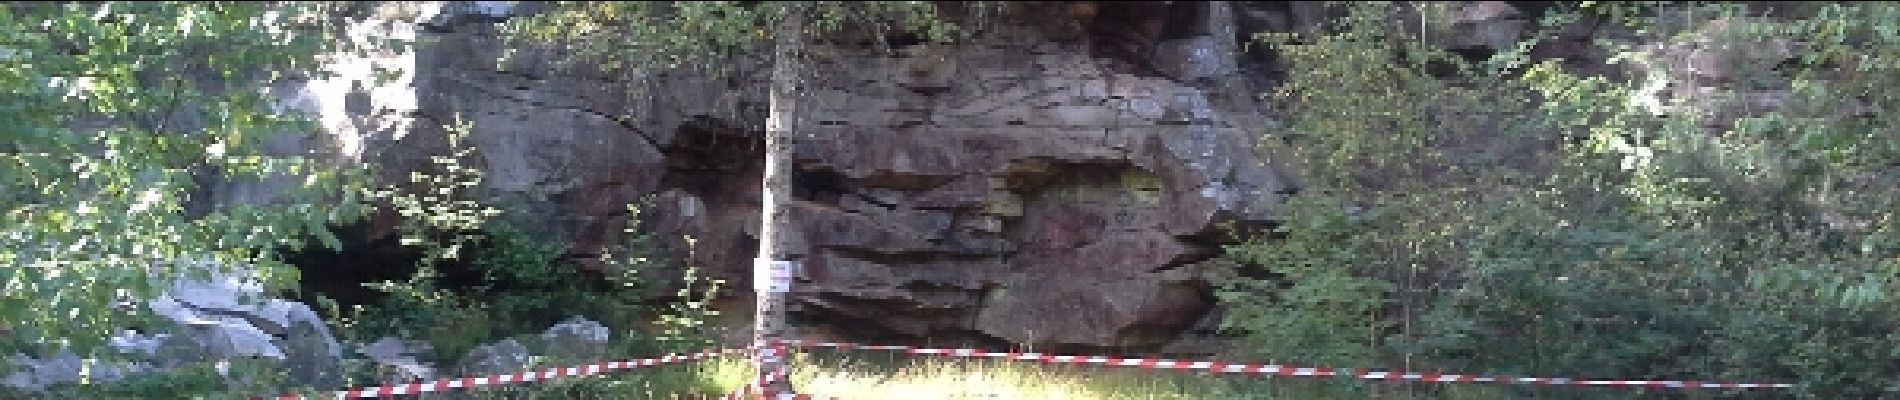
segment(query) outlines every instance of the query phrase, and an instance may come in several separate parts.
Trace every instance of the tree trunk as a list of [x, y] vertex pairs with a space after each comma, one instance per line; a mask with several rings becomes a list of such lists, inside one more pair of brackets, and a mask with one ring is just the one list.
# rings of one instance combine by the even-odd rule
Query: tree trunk
[[783, 374], [773, 375], [784, 371], [785, 347], [776, 341], [785, 339], [785, 302], [791, 280], [785, 274], [790, 271], [772, 271], [775, 263], [793, 261], [796, 250], [789, 248], [797, 232], [785, 229], [788, 221], [785, 204], [792, 196], [792, 173], [793, 131], [797, 125], [795, 103], [802, 64], [798, 60], [802, 55], [805, 3], [786, 4], [786, 14], [776, 38], [769, 96], [770, 105], [765, 134], [765, 159], [762, 198], [762, 214], [759, 239], [760, 248], [755, 263], [754, 280], [763, 279], [776, 282], [755, 282], [757, 301], [755, 318], [754, 361], [757, 368], [757, 383], [764, 383], [761, 389], [767, 392], [789, 393], [792, 389]]

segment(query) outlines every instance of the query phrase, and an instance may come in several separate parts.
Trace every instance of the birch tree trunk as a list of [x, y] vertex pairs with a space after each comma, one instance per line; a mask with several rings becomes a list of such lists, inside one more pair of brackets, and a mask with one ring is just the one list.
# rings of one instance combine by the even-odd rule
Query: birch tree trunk
[[[777, 33], [769, 96], [769, 114], [766, 122], [761, 224], [754, 279], [778, 279], [782, 271], [772, 271], [774, 263], [792, 261], [793, 250], [788, 245], [797, 233], [786, 229], [788, 221], [785, 204], [792, 196], [792, 173], [793, 131], [797, 124], [795, 102], [802, 65], [799, 60], [803, 53], [806, 3], [786, 4], [784, 22]], [[765, 392], [790, 393], [791, 386], [782, 373], [785, 367], [785, 347], [777, 341], [785, 338], [785, 307], [791, 279], [782, 279], [783, 287], [773, 287], [769, 284], [755, 283], [757, 304], [755, 317], [754, 345], [757, 382]]]

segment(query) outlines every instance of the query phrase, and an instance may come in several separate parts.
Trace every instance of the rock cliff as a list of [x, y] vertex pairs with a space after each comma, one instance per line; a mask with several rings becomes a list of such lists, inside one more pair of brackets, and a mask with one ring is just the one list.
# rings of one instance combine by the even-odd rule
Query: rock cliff
[[[1290, 174], [1254, 146], [1274, 123], [1254, 98], [1276, 74], [1271, 55], [1237, 46], [1256, 32], [1306, 30], [1321, 17], [1301, 2], [1073, 2], [1023, 4], [966, 44], [903, 44], [886, 54], [861, 45], [815, 44], [812, 73], [800, 102], [794, 200], [791, 208], [805, 270], [792, 298], [794, 325], [811, 325], [855, 339], [960, 338], [1022, 345], [1147, 348], [1165, 344], [1198, 322], [1212, 321], [1209, 275], [1223, 273], [1220, 245], [1233, 239], [1230, 230], [1266, 227], [1280, 198], [1298, 189]], [[607, 71], [561, 63], [559, 48], [504, 41], [495, 23], [533, 9], [501, 2], [387, 5], [380, 27], [415, 36], [415, 50], [352, 60], [402, 72], [396, 80], [380, 84], [364, 79], [372, 68], [288, 90], [325, 117], [340, 161], [380, 164], [386, 177], [403, 177], [441, 150], [445, 124], [468, 121], [480, 165], [489, 175], [480, 193], [539, 234], [571, 244], [571, 256], [582, 269], [632, 220], [623, 205], [650, 198], [644, 227], [671, 240], [672, 257], [684, 260], [687, 235], [692, 238], [691, 262], [750, 288], [746, 271], [755, 252], [766, 60], [740, 55], [730, 61], [746, 72], [718, 79], [684, 72]], [[1484, 47], [1506, 43], [1519, 13], [1503, 2], [1478, 2], [1459, 21], [1487, 34], [1457, 46]], [[380, 218], [365, 231], [370, 239], [392, 233], [392, 218]], [[316, 89], [352, 92], [328, 97]]]

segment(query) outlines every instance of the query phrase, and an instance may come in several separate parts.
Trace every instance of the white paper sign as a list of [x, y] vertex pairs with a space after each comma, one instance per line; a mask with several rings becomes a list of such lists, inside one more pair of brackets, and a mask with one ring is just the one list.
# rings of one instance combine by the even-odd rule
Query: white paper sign
[[796, 263], [792, 261], [774, 261], [766, 259], [755, 259], [754, 276], [755, 291], [762, 293], [786, 293], [790, 291]]

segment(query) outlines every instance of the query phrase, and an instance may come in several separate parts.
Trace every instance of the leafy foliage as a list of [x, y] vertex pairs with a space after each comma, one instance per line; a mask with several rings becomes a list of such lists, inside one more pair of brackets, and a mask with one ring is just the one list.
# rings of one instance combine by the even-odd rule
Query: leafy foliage
[[[1424, 363], [1426, 368], [1520, 374], [1660, 377], [1792, 381], [1802, 398], [1896, 398], [1900, 392], [1892, 367], [1897, 347], [1893, 272], [1900, 264], [1892, 228], [1900, 173], [1890, 88], [1899, 56], [1893, 5], [1831, 4], [1769, 18], [1735, 4], [1645, 4], [1592, 4], [1555, 11], [1522, 50], [1550, 32], [1581, 20], [1606, 19], [1635, 28], [1633, 40], [1598, 43], [1615, 54], [1622, 71], [1593, 77], [1510, 50], [1478, 63], [1457, 59], [1384, 22], [1406, 16], [1404, 7], [1378, 3], [1337, 4], [1350, 14], [1319, 37], [1267, 37], [1294, 66], [1278, 97], [1293, 123], [1280, 143], [1308, 162], [1316, 193], [1290, 209], [1283, 239], [1240, 245], [1237, 255], [1276, 278], [1230, 282], [1225, 299], [1239, 310], [1229, 323], [1256, 334], [1263, 352], [1358, 355], [1370, 347], [1378, 360]], [[1727, 80], [1700, 80], [1669, 48], [1636, 44], [1680, 42], [1721, 60]], [[1363, 294], [1394, 303], [1374, 321], [1330, 292]], [[1307, 331], [1348, 331], [1347, 338], [1293, 342]], [[1269, 283], [1291, 287], [1284, 296], [1240, 295]], [[1662, 96], [1671, 84], [1714, 88], [1686, 95]], [[1370, 326], [1390, 327], [1373, 340], [1350, 339]], [[1267, 315], [1284, 315], [1303, 323], [1275, 323]], [[1434, 63], [1454, 74], [1425, 74]]]
[[[152, 296], [179, 262], [212, 258], [227, 265], [254, 265], [269, 285], [280, 289], [295, 281], [295, 272], [277, 259], [276, 248], [302, 245], [307, 234], [326, 235], [324, 224], [352, 219], [363, 212], [353, 191], [358, 175], [325, 167], [301, 156], [266, 154], [258, 145], [271, 136], [315, 131], [295, 116], [275, 112], [263, 94], [244, 85], [313, 68], [325, 36], [293, 31], [309, 5], [242, 2], [20, 2], [0, 6], [0, 91], [8, 99], [0, 108], [0, 258], [0, 346], [94, 345], [117, 325], [142, 316], [123, 302]], [[287, 176], [303, 181], [286, 185], [274, 201], [223, 205], [211, 210], [204, 181], [239, 182]]]
[[1362, 264], [1367, 256], [1352, 251], [1367, 244], [1353, 245], [1350, 241], [1363, 239], [1353, 218], [1335, 208], [1326, 209], [1327, 202], [1302, 199], [1293, 208], [1312, 216], [1280, 228], [1288, 237], [1277, 243], [1257, 241], [1230, 247], [1230, 254], [1237, 260], [1278, 274], [1278, 279], [1234, 281], [1218, 294], [1224, 302], [1249, 304], [1236, 310], [1225, 321], [1227, 327], [1272, 334], [1259, 336], [1253, 342], [1263, 353], [1287, 359], [1332, 365], [1359, 364], [1372, 360], [1384, 322], [1378, 317], [1391, 285], [1375, 280], [1362, 278], [1336, 266]]
[[[719, 332], [709, 323], [722, 313], [713, 307], [712, 301], [720, 294], [726, 283], [723, 279], [700, 276], [701, 270], [695, 265], [686, 265], [680, 288], [675, 293], [678, 300], [666, 304], [666, 309], [659, 314], [656, 323], [663, 329], [655, 339], [659, 341], [663, 350], [670, 352], [683, 352], [712, 347], [718, 343]], [[696, 241], [688, 236], [688, 246], [694, 246]]]
[[556, 2], [548, 12], [510, 22], [510, 30], [521, 39], [573, 43], [572, 54], [580, 59], [601, 61], [605, 70], [686, 68], [710, 72], [730, 71], [733, 52], [771, 41], [782, 18], [790, 12], [805, 12], [814, 15], [810, 28], [825, 32], [859, 29], [882, 35], [890, 32], [917, 31], [935, 41], [950, 40], [957, 32], [957, 27], [937, 17], [936, 5], [920, 1], [886, 1], [852, 2], [840, 1], [788, 2], [683, 1], [679, 2]]
[[[562, 261], [566, 246], [530, 234], [515, 226], [493, 218], [504, 212], [472, 199], [467, 191], [480, 186], [485, 172], [473, 166], [474, 148], [465, 142], [469, 125], [449, 126], [447, 155], [432, 156], [432, 170], [413, 172], [408, 185], [392, 185], [370, 192], [370, 198], [385, 200], [402, 218], [402, 243], [419, 249], [425, 254], [408, 280], [371, 283], [372, 287], [388, 294], [383, 303], [347, 317], [350, 333], [365, 340], [385, 335], [428, 340], [438, 359], [451, 362], [476, 346], [513, 335], [536, 332], [577, 314], [625, 327], [644, 317], [635, 272], [658, 264], [646, 261], [638, 244], [619, 249], [640, 261], [618, 263], [624, 274], [613, 278], [622, 287], [604, 287], [581, 273], [577, 266]], [[446, 261], [461, 259], [479, 278], [474, 287], [451, 287], [444, 279]]]
[[472, 242], [470, 268], [481, 275], [480, 283], [472, 287], [450, 287], [440, 274], [421, 269], [406, 282], [387, 282], [377, 286], [389, 294], [383, 303], [355, 315], [351, 334], [365, 340], [387, 335], [429, 341], [437, 359], [453, 363], [476, 346], [517, 335], [537, 333], [569, 317], [582, 316], [618, 327], [627, 327], [645, 318], [645, 307], [639, 303], [639, 291], [620, 287], [605, 287], [582, 275], [576, 266], [561, 261], [566, 247], [530, 235], [506, 223], [491, 222], [481, 231], [479, 240]]
[[[457, 258], [464, 251], [464, 245], [481, 237], [473, 233], [480, 230], [490, 218], [499, 215], [502, 211], [467, 198], [464, 193], [481, 185], [484, 175], [483, 171], [470, 165], [474, 158], [474, 148], [464, 143], [472, 126], [463, 122], [445, 127], [449, 154], [432, 156], [431, 161], [435, 171], [412, 171], [407, 185], [388, 185], [378, 189], [364, 191], [371, 198], [385, 202], [402, 217], [402, 243], [425, 249], [424, 268], [431, 268], [437, 260]], [[444, 234], [448, 237], [446, 245], [435, 240], [435, 234]]]

